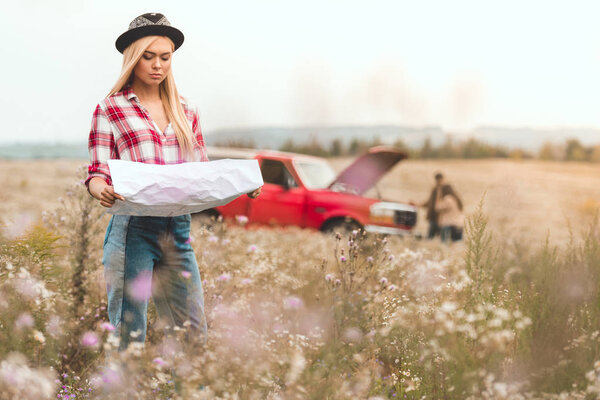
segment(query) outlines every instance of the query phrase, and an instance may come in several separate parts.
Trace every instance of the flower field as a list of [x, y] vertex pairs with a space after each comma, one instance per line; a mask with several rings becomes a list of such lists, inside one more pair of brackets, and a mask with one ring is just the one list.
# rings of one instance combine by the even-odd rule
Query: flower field
[[[231, 226], [216, 222], [209, 228], [194, 219], [190, 239], [195, 250], [203, 282], [208, 331], [207, 339], [191, 337], [185, 325], [167, 334], [152, 305], [146, 347], [132, 346], [125, 352], [118, 354], [107, 315], [101, 256], [104, 231], [109, 218], [80, 184], [82, 171], [63, 163], [65, 185], [51, 184], [31, 174], [9, 179], [2, 206], [7, 227], [0, 239], [0, 399], [522, 399], [594, 399], [600, 397], [600, 241], [597, 215], [597, 190], [589, 184], [598, 174], [586, 165], [505, 162], [472, 164], [455, 161], [442, 166], [465, 201], [468, 220], [464, 242], [448, 245], [416, 238], [379, 237], [350, 231], [333, 236], [294, 228], [257, 229], [245, 227], [243, 218]], [[407, 201], [421, 201], [427, 196], [432, 174], [441, 165], [422, 161], [398, 167], [382, 181], [382, 196]], [[6, 215], [10, 210], [31, 210], [26, 224]], [[35, 206], [45, 210], [38, 221]], [[40, 187], [50, 201], [39, 195]], [[145, 284], [137, 289], [151, 291]]]

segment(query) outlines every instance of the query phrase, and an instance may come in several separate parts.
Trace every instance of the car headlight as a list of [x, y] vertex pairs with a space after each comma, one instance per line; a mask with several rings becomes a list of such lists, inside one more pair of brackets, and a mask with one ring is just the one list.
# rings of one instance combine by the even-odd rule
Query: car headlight
[[394, 224], [394, 218], [395, 210], [388, 208], [382, 207], [378, 204], [375, 204], [370, 207], [370, 219], [373, 223], [377, 223]]

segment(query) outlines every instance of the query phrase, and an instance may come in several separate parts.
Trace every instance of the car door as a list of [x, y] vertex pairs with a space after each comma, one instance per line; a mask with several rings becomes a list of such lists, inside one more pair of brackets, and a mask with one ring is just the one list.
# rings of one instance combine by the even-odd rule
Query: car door
[[290, 225], [303, 226], [304, 222], [304, 207], [306, 199], [306, 190], [300, 186], [287, 167], [282, 161], [269, 159], [261, 159], [261, 168], [264, 184], [260, 196], [256, 199], [249, 202], [250, 211], [249, 216], [250, 223], [256, 223], [277, 226], [285, 226]]

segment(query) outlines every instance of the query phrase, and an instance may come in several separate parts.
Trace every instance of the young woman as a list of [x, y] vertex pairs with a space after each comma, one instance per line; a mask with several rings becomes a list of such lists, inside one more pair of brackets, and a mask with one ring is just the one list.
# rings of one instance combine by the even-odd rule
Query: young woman
[[450, 185], [445, 184], [440, 187], [438, 198], [435, 203], [435, 210], [438, 216], [438, 225], [440, 228], [440, 234], [442, 242], [453, 241], [457, 241], [462, 239], [463, 223], [464, 218], [462, 210], [463, 210], [463, 206], [461, 200]]
[[[107, 163], [108, 158], [156, 164], [172, 164], [190, 161], [208, 161], [197, 111], [178, 95], [171, 68], [172, 54], [185, 41], [182, 32], [172, 26], [163, 14], [150, 13], [139, 16], [130, 23], [129, 29], [116, 40], [116, 47], [124, 56], [121, 74], [108, 96], [94, 110], [89, 140], [90, 166], [86, 182], [89, 192], [105, 207], [111, 207], [117, 199], [123, 200], [122, 196], [114, 192]], [[201, 280], [193, 250], [189, 238], [191, 216], [187, 215], [172, 217], [146, 217], [116, 215], [111, 218], [105, 237], [103, 261], [107, 286], [109, 318], [120, 338], [120, 350], [125, 349], [131, 341], [145, 342], [148, 299], [153, 297], [159, 316], [167, 327], [182, 326], [187, 320], [196, 337], [203, 341], [206, 328]], [[260, 189], [248, 195], [256, 197]]]

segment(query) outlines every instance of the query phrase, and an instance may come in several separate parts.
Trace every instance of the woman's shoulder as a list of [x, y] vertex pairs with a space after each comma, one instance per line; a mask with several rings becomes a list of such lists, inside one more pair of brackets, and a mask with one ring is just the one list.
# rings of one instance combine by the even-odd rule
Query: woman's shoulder
[[196, 107], [194, 103], [190, 102], [190, 100], [186, 97], [180, 95], [179, 98], [186, 116], [191, 120], [198, 117], [198, 108]]
[[133, 92], [130, 88], [125, 88], [121, 90], [102, 99], [98, 104], [98, 108], [99, 107], [104, 111], [116, 108], [122, 108], [131, 105], [130, 99], [136, 95]]
[[180, 95], [179, 95], [179, 98], [182, 105], [186, 110], [188, 109], [192, 110], [197, 108], [195, 106], [187, 97]]

